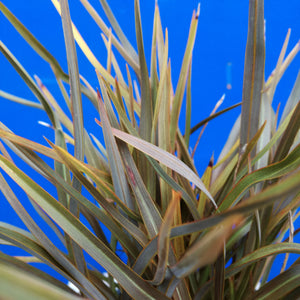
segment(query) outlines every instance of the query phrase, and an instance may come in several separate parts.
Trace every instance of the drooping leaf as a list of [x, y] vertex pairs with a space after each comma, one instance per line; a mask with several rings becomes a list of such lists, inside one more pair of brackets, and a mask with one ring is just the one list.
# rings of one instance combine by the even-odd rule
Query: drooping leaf
[[[250, 299], [280, 299], [284, 298], [289, 299], [288, 298], [292, 299], [299, 296], [299, 291], [300, 266], [296, 265], [291, 267], [287, 270], [276, 277], [261, 287], [260, 287], [258, 291], [254, 293]], [[291, 295], [294, 290], [295, 292], [294, 296]]]
[[[0, 266], [0, 283], [1, 297], [13, 299], [35, 300], [46, 299], [52, 300], [59, 299], [70, 299], [78, 300], [82, 298], [73, 294], [75, 293], [65, 291], [59, 287], [44, 280], [37, 276], [28, 273], [15, 267], [8, 266], [1, 263]], [[98, 299], [104, 299], [103, 297]]]
[[55, 126], [55, 120], [54, 118], [52, 109], [42, 93], [41, 92], [37, 86], [34, 81], [20, 63], [9, 50], [3, 43], [4, 42], [0, 41], [0, 50], [6, 58], [11, 64], [15, 69], [24, 81], [40, 102], [41, 103], [49, 118], [52, 124]]
[[[247, 199], [247, 201], [238, 205], [235, 207], [223, 213], [190, 223], [186, 223], [182, 225], [172, 228], [170, 237], [173, 238], [194, 233], [199, 232], [217, 225], [230, 216], [243, 214], [248, 215], [254, 211], [267, 205], [268, 205], [289, 195], [293, 195], [295, 192], [299, 192], [300, 180], [299, 178], [300, 172], [297, 172], [296, 174], [274, 185]], [[140, 254], [134, 266], [134, 270], [140, 274], [142, 273], [155, 255], [157, 250], [157, 236], [148, 244]]]
[[14, 134], [8, 131], [1, 129], [0, 130], [0, 137], [6, 139], [7, 139], [12, 142], [20, 145], [24, 147], [38, 152], [51, 158], [55, 160], [60, 161], [59, 157], [57, 155], [52, 149], [32, 141], [21, 137]]
[[64, 72], [57, 61], [48, 51], [43, 45], [38, 42], [38, 41], [26, 27], [14, 16], [2, 2], [0, 2], [0, 9], [2, 12], [15, 28], [22, 36], [28, 43], [43, 59], [51, 64], [57, 73], [60, 77], [66, 79], [68, 75], [64, 73]]
[[242, 179], [233, 187], [231, 191], [228, 195], [223, 201], [218, 208], [222, 211], [228, 208], [239, 201], [239, 196], [250, 187], [256, 183], [267, 180], [269, 180], [283, 176], [295, 170], [299, 167], [300, 161], [300, 145], [295, 150], [288, 155], [285, 159], [279, 162], [253, 172]]
[[247, 266], [265, 257], [282, 253], [288, 253], [286, 252], [299, 254], [300, 253], [300, 249], [299, 244], [295, 243], [280, 243], [276, 244], [273, 244], [260, 248], [245, 256], [227, 268], [226, 272], [226, 276], [231, 276]]
[[173, 155], [159, 148], [158, 147], [143, 140], [135, 137], [131, 135], [125, 133], [114, 128], [112, 128], [112, 132], [115, 136], [138, 149], [144, 153], [152, 157], [167, 166], [171, 169], [177, 172], [192, 182], [200, 188], [209, 198], [216, 207], [216, 205], [213, 198], [208, 191], [198, 176], [181, 161]]
[[[0, 187], [2, 192], [10, 204], [27, 227], [31, 231], [32, 235], [29, 235], [29, 233], [20, 231], [19, 229], [11, 231], [11, 224], [7, 229], [7, 226], [2, 226], [2, 235], [4, 228], [6, 231], [6, 240], [10, 240], [13, 244], [17, 245], [32, 254], [42, 259], [47, 264], [76, 285], [80, 287], [81, 291], [88, 295], [98, 297], [102, 297], [101, 293], [96, 288], [70, 261], [48, 238], [31, 217], [16, 197], [2, 175], [0, 177]], [[39, 241], [39, 245], [32, 237], [34, 236]], [[16, 169], [18, 169], [12, 165], [14, 164], [10, 164]]]
[[[83, 171], [90, 175], [95, 181], [99, 183], [97, 176], [85, 168], [69, 154], [63, 150], [53, 145], [55, 149], [63, 159], [63, 160], [68, 166], [77, 176], [81, 182], [90, 192], [104, 209], [128, 231], [142, 244], [146, 243], [146, 238], [142, 231], [139, 229], [119, 212], [109, 201], [102, 196], [98, 190], [94, 188], [92, 184], [84, 177], [82, 173]], [[105, 224], [109, 225], [116, 236], [120, 236], [120, 240], [124, 240], [124, 244], [129, 246], [131, 244], [125, 236], [121, 238], [122, 231], [114, 226], [103, 214], [94, 204], [88, 201], [77, 192], [77, 194], [75, 189], [72, 190], [65, 184], [57, 180], [65, 190], [66, 190], [72, 195], [74, 195], [74, 198], [87, 209], [91, 212], [95, 214], [95, 216]], [[134, 218], [136, 215], [131, 215], [128, 211], [128, 215]], [[125, 208], [124, 207], [124, 211], [127, 212]]]
[[171, 269], [172, 273], [178, 278], [182, 278], [193, 272], [199, 268], [214, 263], [222, 250], [228, 237], [232, 234], [234, 226], [236, 226], [243, 221], [243, 217], [239, 215], [229, 217], [229, 218], [219, 224], [216, 228], [212, 228], [206, 235], [196, 242], [186, 251], [184, 255], [175, 266], [172, 266]]
[[8, 161], [0, 156], [0, 167], [4, 170], [28, 193], [55, 222], [59, 223], [76, 243], [89, 254], [112, 275], [127, 292], [130, 295], [134, 298], [153, 299], [153, 297], [159, 299], [168, 299], [164, 295], [147, 283], [126, 265], [103, 243], [96, 237], [74, 216], [50, 195], [38, 185]]
[[57, 287], [61, 288], [70, 293], [72, 293], [71, 289], [70, 289], [64, 284], [60, 281], [46, 273], [36, 268], [29, 264], [29, 263], [36, 262], [41, 263], [42, 261], [36, 257], [32, 256], [16, 257], [2, 253], [0, 253], [0, 261], [2, 265], [6, 265], [10, 268], [15, 268], [28, 274], [34, 275], [48, 282], [53, 284]]

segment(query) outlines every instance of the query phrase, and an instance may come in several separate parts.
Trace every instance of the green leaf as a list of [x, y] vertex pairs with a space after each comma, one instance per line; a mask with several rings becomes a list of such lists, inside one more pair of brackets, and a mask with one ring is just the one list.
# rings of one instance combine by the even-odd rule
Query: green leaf
[[162, 28], [158, 29], [158, 24], [157, 20], [159, 17], [159, 10], [156, 4], [155, 7], [153, 24], [152, 37], [151, 50], [150, 71], [150, 83], [151, 95], [153, 106], [154, 107], [156, 106], [155, 101], [157, 94], [157, 90], [159, 82], [157, 66], [158, 66], [158, 56], [157, 54], [158, 46], [157, 38], [158, 32], [156, 32]]
[[[116, 80], [116, 85], [118, 93], [117, 97], [114, 92], [111, 88], [107, 83], [108, 82], [104, 82], [109, 95], [112, 101], [115, 108], [116, 109], [122, 125], [128, 132], [135, 135], [135, 136], [139, 136], [138, 132], [137, 131], [133, 125], [129, 120], [127, 116], [126, 111], [121, 103], [122, 98], [118, 99], [121, 95], [119, 93], [119, 86], [117, 82]], [[114, 116], [114, 123], [112, 123], [113, 128], [114, 127], [119, 127], [118, 121], [114, 115], [114, 113], [112, 108], [111, 106], [110, 113], [111, 111], [110, 117]], [[107, 101], [109, 101], [108, 99], [107, 97]], [[106, 100], [105, 103], [107, 103]], [[108, 106], [107, 109], [108, 111]]]
[[165, 182], [171, 188], [175, 191], [181, 194], [182, 199], [183, 199], [190, 210], [191, 214], [192, 214], [194, 219], [196, 220], [200, 219], [200, 216], [197, 210], [197, 202], [196, 198], [194, 198], [182, 187], [170, 176], [167, 173], [159, 164], [158, 162], [150, 157], [148, 157], [148, 159], [153, 167], [157, 173]]
[[239, 215], [229, 217], [224, 221], [220, 223], [217, 227], [212, 229], [208, 232], [202, 238], [197, 241], [185, 252], [184, 256], [180, 259], [176, 265], [170, 268], [173, 274], [178, 278], [183, 278], [190, 274], [196, 270], [204, 266], [214, 263], [222, 250], [224, 246], [226, 241], [232, 233], [234, 228], [237, 224], [241, 223], [243, 218]]
[[224, 169], [227, 165], [230, 160], [229, 159], [231, 156], [236, 150], [238, 148], [240, 131], [240, 125], [241, 117], [239, 114], [239, 116], [236, 120], [230, 132], [226, 142], [220, 154], [212, 174], [212, 182], [214, 182], [219, 175]]
[[111, 35], [109, 35], [109, 37], [108, 41], [102, 33], [101, 36], [107, 49], [107, 68], [111, 73], [111, 65], [112, 65], [117, 77], [120, 82], [122, 86], [125, 86], [126, 84], [124, 80], [123, 76], [116, 58], [112, 50], [111, 41]]
[[141, 176], [138, 170], [127, 146], [125, 143], [121, 144], [120, 142], [120, 152], [122, 156], [124, 164], [127, 174], [128, 180], [135, 195], [137, 205], [138, 205], [142, 219], [147, 230], [149, 237], [152, 238], [157, 235], [162, 222], [162, 219], [159, 211], [157, 207], [146, 188]]
[[201, 190], [205, 193], [216, 207], [216, 205], [213, 198], [208, 191], [204, 185], [201, 180], [194, 172], [175, 156], [161, 149], [154, 145], [143, 140], [123, 132], [112, 127], [112, 133], [118, 138], [133, 146], [144, 153], [157, 160], [171, 169], [175, 171], [187, 179], [195, 184]]
[[158, 235], [158, 262], [157, 267], [154, 278], [151, 282], [153, 285], [157, 285], [161, 284], [165, 276], [168, 261], [168, 257], [170, 244], [170, 238], [171, 226], [173, 222], [178, 202], [181, 198], [174, 197], [169, 206], [164, 217], [164, 219]]
[[250, 141], [257, 131], [259, 127], [259, 120], [261, 100], [261, 93], [263, 86], [264, 78], [265, 56], [264, 24], [264, 0], [250, 0], [249, 4], [248, 33], [246, 48], [244, 72], [242, 104], [241, 123], [240, 142], [241, 148]]
[[2, 97], [8, 100], [24, 105], [30, 107], [41, 109], [43, 109], [43, 106], [41, 104], [25, 99], [0, 90], [0, 97]]
[[[126, 204], [128, 208], [134, 211], [135, 207], [131, 197], [129, 188], [128, 184], [126, 180], [125, 171], [122, 162], [121, 156], [111, 129], [109, 120], [105, 110], [105, 108], [100, 96], [100, 93], [98, 93], [98, 100], [100, 117], [102, 122], [104, 138], [105, 142], [106, 149], [108, 156], [109, 165], [111, 170], [111, 174], [113, 182], [116, 195]], [[103, 86], [104, 96], [106, 96], [104, 87]]]
[[65, 230], [74, 241], [110, 273], [126, 291], [132, 298], [153, 299], [169, 299], [146, 282], [121, 261], [105, 244], [96, 237], [75, 217], [49, 194], [13, 165], [4, 158], [0, 156], [0, 166], [12, 179], [16, 181], [25, 192], [29, 194], [36, 203], [57, 223]]
[[[91, 64], [96, 70], [96, 72], [100, 73], [108, 82], [114, 86], [114, 79], [101, 64], [97, 59], [85, 41], [82, 37], [78, 30], [72, 22], [72, 28], [74, 37], [78, 45], [79, 46], [86, 57]], [[120, 88], [125, 99], [128, 100], [129, 96], [128, 90], [127, 87], [121, 86]], [[55, 7], [59, 14], [61, 14], [60, 3], [56, 0], [51, 0], [51, 1]], [[90, 95], [89, 91], [84, 90], [88, 96], [92, 101], [94, 103], [93, 98], [94, 100], [94, 97]], [[138, 112], [138, 108], [137, 105], [135, 108], [136, 108]], [[95, 104], [97, 103], [96, 101]]]
[[277, 244], [273, 244], [265, 246], [256, 250], [240, 259], [236, 262], [229, 266], [226, 270], [226, 277], [232, 276], [248, 266], [260, 260], [269, 256], [275, 255], [283, 253], [291, 253], [300, 254], [300, 245], [296, 243], [279, 243]]
[[75, 150], [74, 154], [77, 159], [82, 160], [84, 156], [83, 127], [82, 103], [81, 96], [78, 65], [78, 64], [76, 51], [71, 22], [68, 2], [69, 1], [65, 0], [60, 1], [61, 9], [61, 15], [63, 27], [67, 56], [69, 75], [70, 73], [70, 81], [72, 109], [73, 122], [74, 130]]
[[[0, 262], [0, 296], [6, 299], [43, 300], [50, 299], [54, 300], [59, 299], [83, 299], [80, 297], [75, 295], [71, 291], [67, 292], [55, 285], [43, 280], [39, 277], [35, 276], [17, 268], [5, 265]], [[98, 299], [104, 299], [103, 297]]]
[[[71, 186], [59, 179], [60, 178], [47, 167], [45, 171], [49, 173], [55, 182], [61, 186], [64, 190], [74, 197], [74, 199], [105, 225], [111, 229], [114, 234], [133, 256], [137, 255], [135, 251], [132, 247], [131, 243], [126, 235], [124, 235], [122, 230], [110, 219], [110, 216], [114, 218], [117, 222], [137, 239], [142, 245], [146, 243], [147, 239], [142, 231], [140, 230], [117, 210], [112, 203], [105, 199], [99, 191], [83, 176], [83, 172], [89, 175], [98, 185], [99, 180], [95, 174], [82, 165], [82, 162], [78, 161], [64, 150], [53, 145], [53, 146], [64, 162], [90, 192], [98, 203], [107, 211], [107, 215], [102, 212], [96, 205], [89, 201]], [[135, 214], [131, 215], [125, 207], [124, 210], [131, 218], [136, 218]]]
[[[300, 98], [300, 71], [299, 71], [292, 90], [285, 106], [281, 117], [280, 124], [281, 125], [282, 123], [297, 104]], [[299, 46], [298, 48], [300, 48], [300, 41], [298, 42]]]
[[191, 88], [191, 83], [192, 69], [190, 65], [187, 82], [186, 108], [185, 125], [185, 134], [184, 136], [186, 145], [188, 148], [190, 144], [189, 140], [190, 140], [191, 129], [190, 131], [191, 125], [191, 113], [192, 109]]
[[214, 268], [214, 299], [224, 299], [224, 295], [225, 289], [224, 291], [225, 283], [225, 255], [226, 253], [225, 248], [225, 244], [218, 258], [215, 263]]
[[[161, 120], [161, 117], [159, 120], [159, 114], [162, 114], [162, 116], [166, 116], [166, 112], [163, 111], [170, 108], [166, 105], [163, 105], [162, 102], [167, 100], [165, 96], [166, 82], [167, 78], [168, 56], [168, 33], [166, 30], [166, 41], [165, 46], [164, 48], [162, 69], [160, 71], [160, 79], [157, 92], [156, 98], [154, 103], [155, 103], [153, 119], [151, 136], [151, 140], [154, 141], [155, 133], [157, 129], [161, 130], [165, 127], [162, 127], [164, 126], [158, 127], [158, 120], [162, 121]], [[161, 111], [162, 107], [165, 110]]]
[[[68, 0], [60, 1], [62, 23], [66, 48], [67, 56], [68, 68], [70, 76], [70, 80], [71, 96], [70, 94], [73, 122], [74, 144], [74, 155], [77, 159], [82, 160], [84, 159], [84, 131], [83, 126], [82, 103], [80, 87], [78, 64], [73, 31], [69, 7]], [[71, 242], [75, 261], [78, 268], [82, 273], [87, 273], [87, 268], [82, 249], [75, 243]], [[76, 201], [71, 196], [69, 209], [75, 216], [79, 216], [79, 208]], [[79, 191], [82, 189], [79, 181], [75, 176], [72, 181], [73, 187]]]
[[194, 133], [197, 130], [201, 127], [203, 126], [210, 121], [223, 114], [231, 110], [240, 106], [241, 106], [242, 102], [235, 104], [218, 112], [215, 113], [204, 119], [200, 122], [194, 126], [190, 129], [190, 134]]
[[[47, 264], [58, 272], [78, 287], [85, 295], [89, 295], [93, 297], [101, 297], [101, 293], [96, 288], [70, 261], [48, 238], [42, 230], [37, 225], [16, 197], [6, 182], [0, 173], [0, 187], [2, 192], [12, 207], [26, 226], [32, 233], [32, 235], [19, 229], [16, 229], [11, 226], [2, 226], [2, 236], [5, 230], [6, 236], [6, 240], [10, 240], [14, 244], [24, 249], [33, 255], [42, 259]], [[22, 174], [22, 172], [9, 162], [11, 166]], [[1, 156], [0, 157], [4, 161], [8, 161]], [[38, 245], [35, 240], [39, 241]], [[33, 240], [33, 236], [36, 238]]]
[[299, 176], [300, 172], [298, 170], [294, 175], [287, 178], [273, 185], [259, 193], [247, 199], [242, 203], [220, 214], [214, 215], [216, 216], [211, 216], [205, 219], [196, 221], [179, 226], [173, 228], [171, 232], [171, 237], [174, 238], [179, 236], [201, 231], [205, 229], [216, 225], [227, 217], [232, 215], [239, 214], [245, 214], [247, 215], [260, 208], [271, 204], [276, 201], [288, 196], [299, 192], [300, 180]]
[[[294, 108], [288, 115], [285, 119], [280, 125], [279, 127], [272, 137], [268, 144], [251, 160], [251, 166], [252, 166], [257, 162], [258, 162], [261, 157], [274, 146], [286, 129], [289, 123], [295, 109], [295, 106]], [[244, 175], [248, 173], [249, 169], [248, 166], [245, 166], [242, 170], [238, 172], [236, 179], [236, 181], [239, 181]]]
[[[70, 294], [72, 291], [65, 284], [55, 278], [44, 272], [34, 267], [27, 263], [27, 258], [29, 262], [33, 262], [35, 258], [37, 262], [41, 262], [42, 261], [37, 258], [32, 256], [27, 256], [20, 258], [16, 258], [10, 255], [5, 254], [1, 252], [0, 253], [0, 264], [3, 265], [7, 266], [10, 268], [15, 268], [25, 273], [25, 272], [29, 275], [34, 275], [39, 278], [44, 280], [56, 286], [57, 287], [69, 292]], [[0, 294], [1, 296], [1, 292], [0, 290]]]
[[140, 133], [141, 137], [147, 141], [150, 141], [151, 137], [151, 133], [153, 110], [152, 103], [150, 95], [150, 87], [148, 71], [147, 65], [145, 57], [141, 21], [139, 0], [134, 0], [135, 8], [135, 13], [136, 35], [137, 43], [140, 63], [141, 73], [141, 80], [140, 84], [141, 88], [141, 105], [140, 128]]
[[[125, 44], [123, 39], [120, 39], [121, 43], [118, 40], [112, 33], [111, 35], [112, 43], [130, 66], [131, 66], [138, 75], [139, 71], [138, 57], [135, 51], [132, 47], [129, 42], [125, 42]], [[107, 37], [108, 37], [110, 33], [110, 29], [106, 25], [103, 20], [92, 6], [87, 0], [80, 0], [83, 5], [90, 15], [94, 20], [99, 27], [104, 33]], [[109, 19], [114, 29], [118, 26], [116, 20], [115, 20], [113, 15], [108, 6], [107, 2], [105, 1], [106, 5], [105, 9], [105, 13], [108, 14], [112, 15], [112, 19], [110, 16]], [[122, 31], [117, 29], [116, 31], [117, 35], [122, 35]]]
[[270, 165], [267, 167], [258, 170], [246, 176], [237, 183], [222, 202], [218, 208], [222, 211], [237, 203], [240, 199], [240, 196], [247, 190], [256, 183], [277, 178], [285, 175], [295, 170], [299, 167], [300, 161], [300, 145], [295, 148], [293, 152], [292, 152], [283, 160], [277, 163]]
[[12, 24], [15, 28], [28, 43], [44, 60], [51, 64], [51, 65], [55, 70], [55, 71], [59, 76], [59, 77], [64, 79], [65, 80], [67, 79], [68, 75], [64, 73], [62, 69], [57, 61], [47, 50], [43, 45], [39, 43], [39, 42], [24, 25], [12, 14], [2, 2], [0, 2], [0, 9], [5, 16]]
[[191, 65], [192, 54], [194, 46], [197, 29], [198, 24], [198, 20], [200, 12], [200, 3], [196, 13], [194, 10], [193, 14], [190, 27], [189, 35], [184, 56], [182, 63], [181, 69], [177, 86], [172, 106], [171, 120], [170, 131], [171, 146], [172, 150], [174, 150], [178, 124], [179, 116], [183, 98], [185, 88], [189, 69], [190, 69]]
[[[270, 281], [264, 285], [256, 292], [253, 295], [250, 299], [270, 299], [268, 300], [277, 299], [296, 299], [289, 295], [292, 291], [299, 289], [300, 269], [300, 265], [294, 265], [284, 272], [280, 274]], [[299, 295], [296, 291], [295, 297]]]
[[[148, 70], [145, 56], [143, 39], [139, 0], [135, 0], [134, 3], [135, 13], [135, 17], [136, 37], [137, 41], [138, 53], [140, 65], [140, 77], [141, 101], [141, 109], [139, 125], [139, 132], [141, 137], [145, 140], [151, 142], [151, 133], [153, 118], [153, 105], [151, 94], [149, 78]], [[149, 191], [151, 196], [155, 196], [155, 176], [153, 171], [149, 163], [145, 157], [141, 156], [139, 159], [139, 169], [143, 179]]]
[[1, 129], [0, 130], [0, 137], [4, 139], [7, 139], [13, 143], [15, 143], [24, 147], [32, 150], [37, 151], [42, 154], [55, 160], [60, 161], [60, 159], [58, 155], [52, 149], [32, 141], [21, 137], [14, 134], [8, 131]]
[[[177, 237], [196, 233], [217, 225], [228, 217], [230, 216], [243, 214], [248, 215], [260, 208], [273, 203], [276, 201], [293, 194], [299, 192], [300, 180], [299, 178], [300, 172], [297, 172], [296, 174], [276, 184], [249, 198], [244, 202], [225, 212], [196, 221], [177, 226], [172, 228], [170, 238], [172, 239]], [[158, 238], [156, 237], [144, 248], [137, 259], [133, 268], [137, 273], [141, 274], [155, 255], [157, 250], [157, 242]]]
[[282, 137], [278, 144], [273, 160], [273, 162], [276, 162], [282, 160], [289, 152], [299, 131], [300, 127], [300, 102], [298, 102], [288, 124], [287, 128], [284, 132]]
[[119, 39], [126, 50], [132, 57], [135, 61], [138, 58], [136, 53], [134, 49], [123, 32], [115, 17], [110, 8], [106, 0], [100, 0], [101, 5], [112, 27], [115, 31]]
[[[6, 58], [15, 69], [33, 93], [35, 95], [42, 105], [48, 116], [51, 122], [55, 127], [56, 125], [55, 120], [52, 109], [48, 103], [46, 99], [37, 86], [34, 81], [20, 63], [9, 50], [3, 43], [4, 42], [0, 41], [0, 50]], [[0, 5], [1, 7], [1, 3], [0, 1]]]

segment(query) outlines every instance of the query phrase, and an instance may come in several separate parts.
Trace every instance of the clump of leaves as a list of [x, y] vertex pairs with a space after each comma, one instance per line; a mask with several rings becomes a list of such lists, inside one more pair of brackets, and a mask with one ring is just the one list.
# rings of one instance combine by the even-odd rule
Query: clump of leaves
[[[18, 98], [6, 92], [0, 92], [5, 98], [45, 110], [55, 134], [55, 140], [44, 146], [17, 135], [1, 123], [0, 135], [3, 143], [56, 187], [57, 200], [16, 166], [5, 146], [1, 144], [0, 168], [24, 190], [36, 210], [52, 229], [63, 244], [63, 249], [53, 243], [28, 213], [7, 182], [4, 176], [0, 175], [0, 190], [29, 230], [24, 230], [7, 223], [0, 223], [1, 243], [21, 248], [28, 252], [28, 257], [14, 257], [0, 252], [0, 297], [39, 299], [74, 299], [83, 297], [93, 299], [221, 299], [293, 298], [299, 295], [298, 283], [300, 275], [299, 260], [286, 270], [286, 261], [289, 253], [300, 253], [300, 246], [292, 241], [296, 232], [293, 225], [299, 215], [300, 165], [299, 127], [300, 123], [300, 75], [296, 81], [279, 122], [272, 106], [272, 99], [279, 80], [299, 50], [299, 42], [286, 57], [289, 31], [273, 73], [264, 82], [264, 26], [263, 1], [250, 1], [248, 38], [246, 49], [242, 109], [216, 164], [212, 160], [200, 179], [188, 148], [191, 134], [209, 121], [239, 104], [214, 114], [190, 129], [191, 103], [191, 65], [200, 8], [193, 12], [188, 39], [177, 86], [173, 90], [168, 52], [168, 31], [162, 28], [158, 6], [155, 9], [150, 70], [148, 70], [144, 50], [139, 2], [135, 0], [135, 22], [138, 53], [136, 52], [124, 34], [105, 0], [100, 1], [114, 32], [108, 28], [87, 0], [80, 1], [101, 29], [108, 56], [106, 68], [97, 60], [71, 20], [67, 0], [51, 0], [61, 16], [68, 62], [68, 74], [63, 70], [55, 59], [0, 1], [0, 10], [28, 43], [51, 67], [72, 118], [60, 108], [59, 103], [39, 78], [32, 78], [4, 44], [0, 41], [0, 49], [37, 98], [39, 103]], [[87, 97], [99, 112], [100, 120], [95, 120], [103, 132], [104, 144], [95, 136], [89, 136], [84, 127], [82, 112], [82, 97]], [[85, 78], [79, 74], [75, 46], [75, 41], [95, 69], [99, 80], [99, 91], [94, 90]], [[77, 292], [48, 274], [30, 265], [29, 262], [39, 262], [51, 267], [77, 288]], [[268, 282], [268, 278], [275, 256], [286, 252], [286, 258], [280, 274]], [[184, 135], [177, 125], [186, 89], [186, 125]], [[127, 64], [127, 74], [122, 74], [111, 46], [122, 55]], [[88, 254], [108, 272], [108, 276], [86, 263]], [[45, 162], [44, 155], [54, 160], [54, 169]], [[121, 261], [118, 255], [120, 247], [127, 257]], [[66, 142], [74, 146], [74, 154], [68, 152]], [[104, 233], [102, 224], [112, 233], [110, 237]], [[64, 82], [70, 86], [70, 96], [65, 89]], [[82, 222], [83, 217], [88, 221], [89, 229]], [[138, 83], [131, 80], [134, 71]], [[289, 240], [282, 239], [289, 230]], [[82, 192], [83, 187], [89, 192], [88, 196]]]

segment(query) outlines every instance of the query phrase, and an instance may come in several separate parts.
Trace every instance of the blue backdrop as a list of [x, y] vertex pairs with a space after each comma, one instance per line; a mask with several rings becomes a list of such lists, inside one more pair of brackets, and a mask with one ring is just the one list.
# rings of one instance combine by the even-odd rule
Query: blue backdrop
[[[193, 125], [208, 116], [218, 100], [225, 93], [225, 101], [221, 109], [241, 101], [243, 78], [244, 55], [247, 33], [248, 1], [219, 0], [211, 1], [204, 0], [201, 4], [198, 32], [193, 57], [192, 100], [193, 101], [192, 120]], [[60, 18], [50, 0], [13, 0], [1, 0], [55, 57], [66, 72], [67, 67], [62, 28]], [[274, 1], [265, 0], [266, 35], [266, 62], [265, 73], [266, 79], [275, 67], [288, 28], [292, 29], [288, 53], [300, 38], [300, 0]], [[185, 48], [192, 12], [197, 6], [198, 2], [193, 0], [158, 0], [163, 27], [168, 27], [169, 35], [169, 51], [171, 59], [173, 85], [176, 85]], [[31, 75], [38, 75], [64, 108], [62, 99], [49, 66], [26, 43], [0, 12], [0, 38]], [[38, 124], [38, 120], [48, 122], [46, 114], [38, 110], [19, 105], [0, 98], [0, 120], [17, 134], [44, 144], [43, 136], [52, 139], [53, 135], [51, 130]], [[236, 109], [209, 124], [196, 152], [195, 161], [201, 174], [214, 151], [217, 157], [240, 110]], [[106, 64], [106, 51], [97, 26], [87, 13], [79, 1], [71, 0], [70, 5], [72, 19], [91, 48], [102, 63]], [[35, 100], [34, 96], [4, 57], [0, 54], [0, 89], [30, 100]], [[110, 0], [108, 2], [120, 24], [134, 46], [136, 47], [134, 23], [133, 0]], [[145, 49], [148, 65], [150, 56], [154, 7], [155, 0], [140, 0]], [[300, 56], [298, 56], [281, 80], [275, 94], [274, 108], [280, 103], [284, 104], [288, 97], [300, 66]], [[93, 68], [78, 48], [79, 67], [80, 73], [95, 87], [99, 86]], [[94, 119], [98, 114], [86, 98], [84, 102], [85, 125], [89, 131], [99, 136], [99, 127], [95, 125]], [[0, 221], [5, 221], [22, 226], [22, 225], [1, 194]], [[17, 164], [47, 188], [51, 193], [56, 194], [46, 181], [36, 174], [17, 158], [13, 156]], [[89, 0], [102, 16], [104, 15], [98, 0]], [[25, 207], [31, 208], [25, 197], [17, 187], [13, 185], [20, 197], [24, 197]], [[229, 79], [232, 87], [229, 91], [226, 87]], [[2, 247], [7, 251], [14, 253], [9, 247]], [[191, 142], [196, 141], [196, 133]]]

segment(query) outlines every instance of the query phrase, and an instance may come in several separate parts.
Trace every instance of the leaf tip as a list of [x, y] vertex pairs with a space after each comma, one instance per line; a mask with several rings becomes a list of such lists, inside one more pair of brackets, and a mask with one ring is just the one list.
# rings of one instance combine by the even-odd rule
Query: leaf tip
[[208, 167], [213, 167], [214, 161], [214, 155], [211, 156], [213, 157], [211, 157], [209, 162]]
[[42, 121], [39, 120], [37, 123], [42, 126], [49, 128], [53, 128], [49, 123]]
[[196, 14], [195, 18], [197, 21], [200, 15], [200, 3], [199, 1]]

